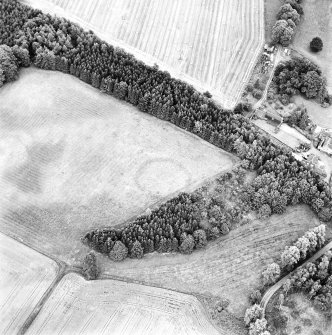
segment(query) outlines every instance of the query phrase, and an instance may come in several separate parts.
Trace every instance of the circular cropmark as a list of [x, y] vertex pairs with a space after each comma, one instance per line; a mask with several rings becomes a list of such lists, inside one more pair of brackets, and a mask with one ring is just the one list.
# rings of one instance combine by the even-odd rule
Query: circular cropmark
[[174, 192], [187, 186], [191, 183], [191, 173], [180, 163], [170, 158], [156, 158], [147, 160], [137, 169], [135, 176], [135, 182], [139, 189], [144, 192], [159, 196], [165, 196], [170, 193]]

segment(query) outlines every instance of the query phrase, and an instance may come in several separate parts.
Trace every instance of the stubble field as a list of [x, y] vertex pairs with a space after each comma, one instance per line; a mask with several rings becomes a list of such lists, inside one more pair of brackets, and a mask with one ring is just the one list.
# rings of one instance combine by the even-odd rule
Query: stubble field
[[[270, 219], [262, 221], [256, 220], [250, 224], [234, 229], [227, 235], [209, 244], [203, 250], [195, 251], [192, 255], [170, 254], [148, 254], [141, 260], [128, 259], [121, 263], [115, 263], [106, 258], [101, 259], [102, 275], [106, 277], [119, 278], [128, 278], [140, 282], [166, 288], [178, 290], [182, 292], [208, 296], [216, 296], [230, 300], [228, 310], [241, 320], [248, 303], [247, 298], [251, 290], [261, 285], [259, 281], [261, 272], [266, 265], [273, 261], [276, 256], [277, 260], [285, 246], [289, 245], [307, 230], [319, 224], [318, 220], [310, 209], [304, 206], [297, 206], [288, 209], [284, 215], [273, 215]], [[331, 237], [331, 231], [329, 227], [327, 232]]]
[[0, 334], [18, 334], [25, 321], [33, 311], [45, 292], [50, 286], [56, 277], [58, 269], [57, 264], [50, 259], [18, 242], [0, 233]]
[[197, 299], [191, 296], [171, 291], [111, 280], [86, 281], [76, 274], [68, 274], [60, 282], [28, 330], [26, 334], [36, 335], [43, 334], [82, 334], [92, 335], [115, 334], [119, 335], [130, 334], [144, 335], [153, 334], [182, 335], [186, 334], [215, 335], [220, 334], [209, 322], [202, 306]]
[[209, 90], [218, 101], [226, 108], [233, 108], [240, 97], [243, 89], [250, 75], [264, 42], [264, 0], [245, 1], [241, 0], [143, 0], [100, 0], [96, 1], [76, 0], [25, 0], [28, 4], [48, 12], [63, 16], [79, 24], [86, 29], [91, 29], [99, 36], [113, 45], [122, 47], [143, 61], [151, 65], [157, 63], [163, 70], [167, 70], [174, 76], [190, 83], [200, 90]]
[[2, 88], [0, 92], [0, 184], [2, 195], [0, 202], [0, 230], [9, 235], [21, 238], [28, 244], [71, 264], [79, 262], [86, 249], [79, 240], [87, 230], [120, 224], [145, 210], [149, 206], [182, 190], [193, 189], [205, 179], [232, 167], [236, 159], [231, 155], [184, 131], [169, 123], [148, 115], [93, 88], [68, 75], [31, 68], [22, 71], [19, 80]]

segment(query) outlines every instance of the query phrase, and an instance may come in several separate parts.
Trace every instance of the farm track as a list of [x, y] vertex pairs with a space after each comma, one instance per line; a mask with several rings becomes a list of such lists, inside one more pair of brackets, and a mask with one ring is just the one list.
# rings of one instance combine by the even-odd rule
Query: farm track
[[187, 81], [201, 91], [209, 90], [217, 101], [226, 108], [233, 108], [240, 97], [244, 87], [253, 69], [264, 42], [264, 0], [245, 1], [239, 0], [230, 1], [224, 0], [201, 0], [153, 1], [125, 0], [121, 2], [117, 0], [108, 0], [90, 1], [87, 6], [84, 0], [71, 1], [51, 0], [44, 1], [38, 0], [24, 0], [30, 5], [67, 18], [79, 24], [86, 29], [92, 29], [98, 36], [116, 46], [122, 47], [143, 61], [151, 65], [157, 63], [162, 69], [170, 72], [173, 76]]
[[21, 328], [18, 333], [18, 335], [24, 335], [38, 314], [45, 303], [49, 298], [52, 294], [54, 290], [60, 282], [66, 273], [69, 273], [70, 271], [64, 267], [61, 268], [60, 267], [57, 276], [49, 287], [43, 295], [42, 297], [32, 312], [26, 320]]
[[35, 311], [45, 295], [56, 281], [56, 279], [64, 268], [57, 262], [36, 252], [27, 246], [6, 235], [0, 234], [1, 242], [1, 263], [0, 284], [1, 288], [0, 301], [0, 333], [7, 334], [19, 333], [24, 321]]
[[300, 266], [295, 269], [290, 273], [284, 277], [266, 291], [262, 299], [260, 304], [263, 310], [263, 317], [265, 316], [265, 312], [267, 305], [269, 301], [272, 297], [281, 287], [297, 270], [301, 268], [307, 264], [311, 262], [313, 262], [323, 255], [331, 249], [332, 249], [332, 241], [331, 241], [317, 252]]

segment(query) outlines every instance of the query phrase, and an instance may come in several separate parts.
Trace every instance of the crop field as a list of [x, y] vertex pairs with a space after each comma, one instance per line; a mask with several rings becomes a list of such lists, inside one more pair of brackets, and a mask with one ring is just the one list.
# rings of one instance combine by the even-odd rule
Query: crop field
[[[283, 249], [310, 228], [319, 224], [318, 220], [310, 209], [304, 206], [297, 206], [288, 209], [284, 215], [273, 215], [270, 219], [262, 221], [255, 220], [250, 224], [242, 226], [233, 230], [227, 235], [209, 244], [204, 250], [196, 251], [191, 255], [171, 254], [148, 254], [141, 261], [129, 259], [121, 263], [114, 263], [105, 257], [101, 264], [103, 275], [118, 278], [129, 278], [144, 283], [177, 290], [188, 293], [217, 296], [230, 300], [229, 311], [242, 318], [248, 303], [246, 299], [252, 289], [259, 286], [259, 277], [261, 272], [266, 265], [273, 261], [274, 257], [279, 257]], [[330, 227], [328, 231], [331, 237]]]
[[41, 254], [10, 238], [0, 233], [0, 334], [17, 334], [30, 314], [51, 284], [56, 277], [58, 268], [56, 263]]
[[241, 0], [148, 0], [144, 1], [136, 0], [98, 0], [94, 1], [78, 0], [25, 0], [29, 4], [48, 12], [63, 16], [79, 24], [86, 29], [92, 29], [98, 36], [116, 46], [120, 46], [143, 61], [151, 65], [157, 63], [163, 70], [167, 70], [174, 76], [190, 83], [202, 91], [208, 90], [226, 108], [233, 108], [240, 97], [245, 84], [249, 78], [264, 42], [264, 0], [245, 1]]
[[140, 112], [135, 108], [97, 90], [69, 75], [30, 68], [22, 71], [19, 80], [2, 88], [0, 92], [0, 185], [2, 196], [0, 200], [0, 231], [22, 238], [25, 243], [70, 263], [79, 261], [86, 249], [79, 240], [86, 231], [95, 228], [120, 224], [143, 211], [148, 207], [182, 190], [193, 189], [204, 180], [232, 167], [235, 157], [189, 133], [167, 122]]
[[112, 280], [86, 281], [76, 274], [68, 274], [60, 282], [26, 333], [35, 335], [44, 334], [96, 334], [100, 335], [107, 334], [145, 334], [156, 334], [156, 329], [161, 334], [179, 335], [186, 334], [218, 335], [217, 331], [209, 322], [202, 306], [197, 299], [191, 296], [162, 289], [149, 287]]

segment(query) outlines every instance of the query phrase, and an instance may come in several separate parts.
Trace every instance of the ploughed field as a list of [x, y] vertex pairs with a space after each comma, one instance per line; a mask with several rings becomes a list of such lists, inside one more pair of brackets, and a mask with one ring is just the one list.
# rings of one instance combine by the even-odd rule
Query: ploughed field
[[145, 210], [149, 206], [175, 194], [179, 191], [193, 189], [204, 180], [232, 167], [235, 157], [167, 122], [143, 113], [130, 105], [104, 94], [75, 78], [61, 73], [29, 68], [21, 71], [19, 80], [3, 87], [0, 92], [0, 186], [1, 190], [0, 207], [0, 231], [21, 239], [25, 243], [72, 264], [80, 260], [88, 249], [82, 245], [80, 238], [91, 229], [120, 224]]
[[36, 335], [43, 334], [96, 334], [100, 335], [107, 334], [135, 334], [139, 335], [158, 334], [180, 335], [184, 334], [215, 335], [220, 334], [210, 323], [200, 302], [194, 297], [172, 291], [111, 280], [86, 281], [78, 275], [72, 273], [65, 276], [55, 289], [28, 330], [26, 334]]
[[0, 233], [0, 334], [18, 334], [27, 319], [43, 296], [47, 289], [51, 286], [57, 275], [58, 267], [56, 263], [50, 259], [26, 246]]
[[258, 0], [165, 0], [97, 0], [93, 1], [79, 0], [25, 0], [29, 4], [48, 12], [63, 16], [79, 24], [86, 29], [92, 29], [98, 36], [116, 46], [120, 46], [148, 64], [152, 65], [156, 63], [173, 75], [190, 83], [200, 90], [209, 90], [218, 101], [226, 108], [233, 108], [240, 97], [260, 52], [264, 41], [264, 0]]

